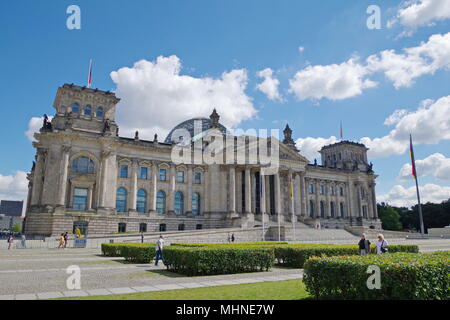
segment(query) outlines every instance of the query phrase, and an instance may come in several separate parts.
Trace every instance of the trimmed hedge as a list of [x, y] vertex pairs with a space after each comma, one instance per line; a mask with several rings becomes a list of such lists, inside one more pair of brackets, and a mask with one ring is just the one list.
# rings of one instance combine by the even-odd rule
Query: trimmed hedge
[[172, 271], [190, 276], [201, 275], [231, 274], [238, 273], [262, 271], [267, 271], [273, 266], [275, 258], [273, 249], [270, 248], [240, 247], [227, 248], [218, 246], [204, 247], [195, 247], [169, 246], [164, 249], [164, 263], [170, 271]]
[[155, 249], [155, 245], [150, 243], [119, 243], [115, 244], [102, 244], [101, 248], [103, 255], [111, 257], [124, 257], [126, 261], [136, 263], [149, 263], [155, 258], [156, 254]]
[[289, 243], [287, 242], [271, 242], [265, 241], [267, 242], [251, 242], [229, 243], [172, 243], [171, 246], [186, 247], [208, 247], [215, 246], [213, 247], [220, 246], [232, 246], [230, 247], [239, 246], [267, 246], [282, 245], [286, 245]]
[[[359, 255], [359, 250], [357, 245], [343, 245], [321, 244], [295, 244], [291, 245], [274, 247], [275, 256], [279, 265], [296, 268], [303, 268], [305, 262], [310, 258], [316, 256], [334, 256], [355, 255]], [[414, 245], [389, 245], [389, 253], [402, 252], [418, 253], [419, 251], [418, 246]]]
[[[450, 299], [450, 252], [441, 252], [434, 254], [395, 253], [378, 255], [335, 257], [314, 257], [306, 261], [304, 268], [304, 282], [309, 293], [318, 299], [341, 299], [376, 300], [392, 299], [425, 300]], [[367, 281], [370, 275], [366, 271], [372, 264], [380, 267], [381, 288], [369, 290], [367, 286]]]

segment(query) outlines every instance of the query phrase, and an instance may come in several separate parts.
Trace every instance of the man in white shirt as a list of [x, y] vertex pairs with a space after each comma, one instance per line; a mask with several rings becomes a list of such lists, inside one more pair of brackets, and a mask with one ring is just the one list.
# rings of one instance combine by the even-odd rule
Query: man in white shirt
[[163, 251], [164, 241], [163, 236], [161, 235], [159, 240], [156, 242], [156, 246], [155, 251], [156, 249], [156, 255], [155, 266], [158, 266], [158, 262], [160, 258], [163, 262], [164, 264], [164, 260], [162, 252]]

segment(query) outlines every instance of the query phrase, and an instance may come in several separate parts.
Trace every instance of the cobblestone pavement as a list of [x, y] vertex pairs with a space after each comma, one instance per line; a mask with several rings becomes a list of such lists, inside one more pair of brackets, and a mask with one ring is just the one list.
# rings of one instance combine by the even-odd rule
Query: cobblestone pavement
[[[54, 249], [34, 250], [23, 250], [0, 251], [0, 300], [21, 299], [44, 299], [62, 297], [113, 294], [191, 288], [268, 281], [276, 281], [302, 278], [302, 270], [297, 269], [274, 268], [269, 272], [263, 272], [229, 275], [194, 277], [186, 277], [166, 271], [166, 267], [146, 264], [130, 264], [119, 258], [102, 257], [99, 250], [81, 249], [70, 249], [58, 250]], [[77, 265], [81, 270], [81, 290], [68, 290], [66, 282], [70, 274], [66, 273], [67, 267]]]
[[[32, 249], [0, 250], [0, 300], [13, 299], [44, 299], [62, 297], [112, 294], [176, 289], [258, 282], [265, 281], [276, 281], [302, 278], [302, 269], [273, 268], [270, 272], [247, 273], [243, 274], [195, 277], [186, 277], [166, 271], [164, 265], [157, 266], [146, 264], [128, 264], [121, 258], [103, 257], [98, 249], [71, 249]], [[391, 240], [390, 244], [418, 244], [422, 253], [438, 250], [450, 250], [450, 240], [437, 240]], [[70, 274], [66, 273], [67, 267], [75, 265], [81, 268], [81, 290], [68, 290], [66, 282]]]

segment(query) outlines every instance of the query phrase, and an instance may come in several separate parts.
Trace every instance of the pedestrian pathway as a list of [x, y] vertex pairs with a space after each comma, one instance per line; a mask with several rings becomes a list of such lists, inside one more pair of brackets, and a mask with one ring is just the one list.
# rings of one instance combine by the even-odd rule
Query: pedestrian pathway
[[193, 278], [191, 282], [187, 282], [159, 284], [144, 286], [110, 288], [106, 288], [82, 290], [74, 290], [58, 292], [45, 292], [21, 294], [4, 295], [0, 295], [0, 300], [37, 300], [63, 298], [94, 296], [121, 294], [126, 294], [144, 292], [171, 290], [217, 286], [231, 285], [252, 283], [291, 280], [303, 278], [303, 274], [301, 273], [292, 274], [267, 276], [260, 276], [257, 274], [252, 274], [245, 278], [233, 279], [223, 279], [219, 276], [213, 276], [211, 280], [205, 280], [205, 278], [197, 279]]

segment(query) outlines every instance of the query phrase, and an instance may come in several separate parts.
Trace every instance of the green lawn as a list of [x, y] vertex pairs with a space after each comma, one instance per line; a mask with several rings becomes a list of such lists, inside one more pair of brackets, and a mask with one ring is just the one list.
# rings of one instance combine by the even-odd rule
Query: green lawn
[[309, 294], [306, 292], [304, 284], [301, 280], [285, 280], [287, 281], [269, 282], [264, 282], [248, 284], [232, 285], [187, 289], [172, 290], [153, 292], [113, 295], [67, 298], [58, 300], [296, 300], [310, 298]]

